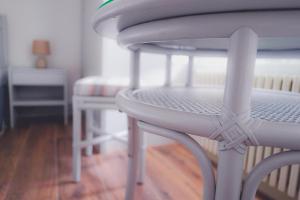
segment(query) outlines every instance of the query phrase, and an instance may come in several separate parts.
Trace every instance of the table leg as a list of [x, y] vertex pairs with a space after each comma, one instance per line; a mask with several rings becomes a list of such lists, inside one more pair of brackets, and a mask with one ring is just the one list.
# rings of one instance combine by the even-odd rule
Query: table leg
[[146, 142], [145, 133], [143, 131], [139, 131], [139, 156], [138, 154], [139, 165], [137, 181], [138, 184], [143, 184], [144, 182], [145, 173], [146, 157], [146, 147], [147, 149]]
[[[86, 122], [85, 126], [86, 126], [85, 132], [86, 136], [86, 140], [89, 142], [92, 142], [94, 135], [92, 128], [94, 123], [93, 112], [95, 111], [91, 110], [86, 110]], [[93, 152], [93, 145], [88, 145], [85, 150], [86, 150], [86, 154], [87, 156], [91, 156]]]
[[73, 177], [76, 182], [80, 181], [81, 171], [81, 149], [79, 145], [79, 144], [81, 140], [81, 111], [78, 106], [78, 104], [75, 99], [73, 102], [73, 144], [73, 158], [72, 156], [73, 162], [72, 166], [73, 168]]
[[[254, 76], [254, 72], [257, 49], [257, 43], [258, 39], [256, 33], [249, 28], [241, 28], [232, 34], [230, 41], [230, 45], [228, 59], [227, 77], [226, 80], [224, 97], [224, 118], [226, 118], [225, 122], [232, 123], [232, 120], [225, 115], [228, 112], [237, 119], [242, 115], [245, 119], [245, 114], [249, 118], [251, 98], [252, 84]], [[234, 148], [225, 149], [219, 150], [219, 155], [218, 172], [217, 183], [216, 200], [239, 200], [240, 198], [241, 185], [242, 181], [243, 167], [244, 154], [238, 151]], [[242, 130], [240, 133], [242, 135], [235, 135], [235, 129], [237, 124], [233, 123], [233, 126], [228, 129], [230, 133], [225, 133], [230, 138], [231, 136], [236, 137], [246, 137]], [[226, 137], [223, 137], [225, 141], [221, 141], [220, 146], [227, 142], [233, 142], [231, 141], [227, 141]]]
[[137, 178], [137, 175], [139, 163], [139, 158], [138, 160], [139, 154], [139, 143], [140, 141], [139, 136], [139, 132], [137, 124], [137, 120], [129, 117], [128, 120], [128, 169], [127, 180], [126, 191], [126, 195], [125, 199], [128, 200], [132, 200], [134, 199], [134, 195]]

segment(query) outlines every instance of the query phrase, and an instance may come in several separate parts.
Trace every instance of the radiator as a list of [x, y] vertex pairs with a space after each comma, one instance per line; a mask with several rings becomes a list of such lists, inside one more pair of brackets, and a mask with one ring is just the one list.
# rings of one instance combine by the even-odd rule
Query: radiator
[[[286, 166], [280, 169], [274, 171], [266, 177], [264, 179], [259, 189], [259, 191], [274, 199], [279, 200], [300, 200], [300, 165], [294, 165], [290, 166]], [[300, 77], [295, 77], [287, 76], [283, 77], [263, 76], [256, 76], [254, 82], [254, 87], [259, 88], [296, 92], [300, 92]], [[247, 152], [244, 163], [244, 167], [245, 177], [251, 170], [251, 169], [263, 159], [271, 155], [282, 151], [286, 151], [287, 149], [274, 148], [268, 147], [262, 147], [250, 147]], [[195, 80], [196, 85], [224, 85], [225, 80], [225, 76], [222, 74], [198, 74]], [[204, 138], [196, 138], [199, 142], [209, 154], [213, 161], [217, 164], [217, 158], [218, 154], [217, 147], [217, 142]], [[300, 135], [300, 129], [299, 132]]]

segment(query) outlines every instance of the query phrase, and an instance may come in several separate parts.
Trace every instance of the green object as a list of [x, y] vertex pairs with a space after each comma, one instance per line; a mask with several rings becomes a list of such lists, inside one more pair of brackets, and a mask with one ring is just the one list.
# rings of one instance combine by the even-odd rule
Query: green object
[[98, 10], [105, 6], [114, 1], [115, 0], [107, 0], [107, 1], [101, 4], [97, 9]]

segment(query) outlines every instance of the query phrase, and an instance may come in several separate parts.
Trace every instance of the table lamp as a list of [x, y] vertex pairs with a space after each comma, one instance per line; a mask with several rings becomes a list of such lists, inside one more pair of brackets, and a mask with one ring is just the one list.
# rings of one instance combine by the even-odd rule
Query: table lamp
[[34, 40], [32, 46], [32, 52], [33, 54], [38, 56], [36, 62], [36, 67], [39, 68], [45, 68], [47, 67], [47, 63], [46, 56], [49, 55], [50, 55], [50, 46], [49, 41], [45, 40]]

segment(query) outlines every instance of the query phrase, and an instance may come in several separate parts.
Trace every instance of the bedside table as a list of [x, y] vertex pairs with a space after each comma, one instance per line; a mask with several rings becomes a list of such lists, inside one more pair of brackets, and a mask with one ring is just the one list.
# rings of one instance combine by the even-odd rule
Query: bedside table
[[9, 87], [10, 109], [10, 124], [11, 128], [15, 128], [16, 111], [19, 107], [22, 112], [22, 108], [26, 108], [32, 116], [34, 110], [30, 108], [38, 107], [42, 108], [51, 107], [63, 107], [64, 123], [67, 124], [68, 107], [67, 90], [67, 78], [66, 73], [64, 69], [57, 68], [53, 68], [39, 69], [31, 67], [14, 67], [9, 70]]

